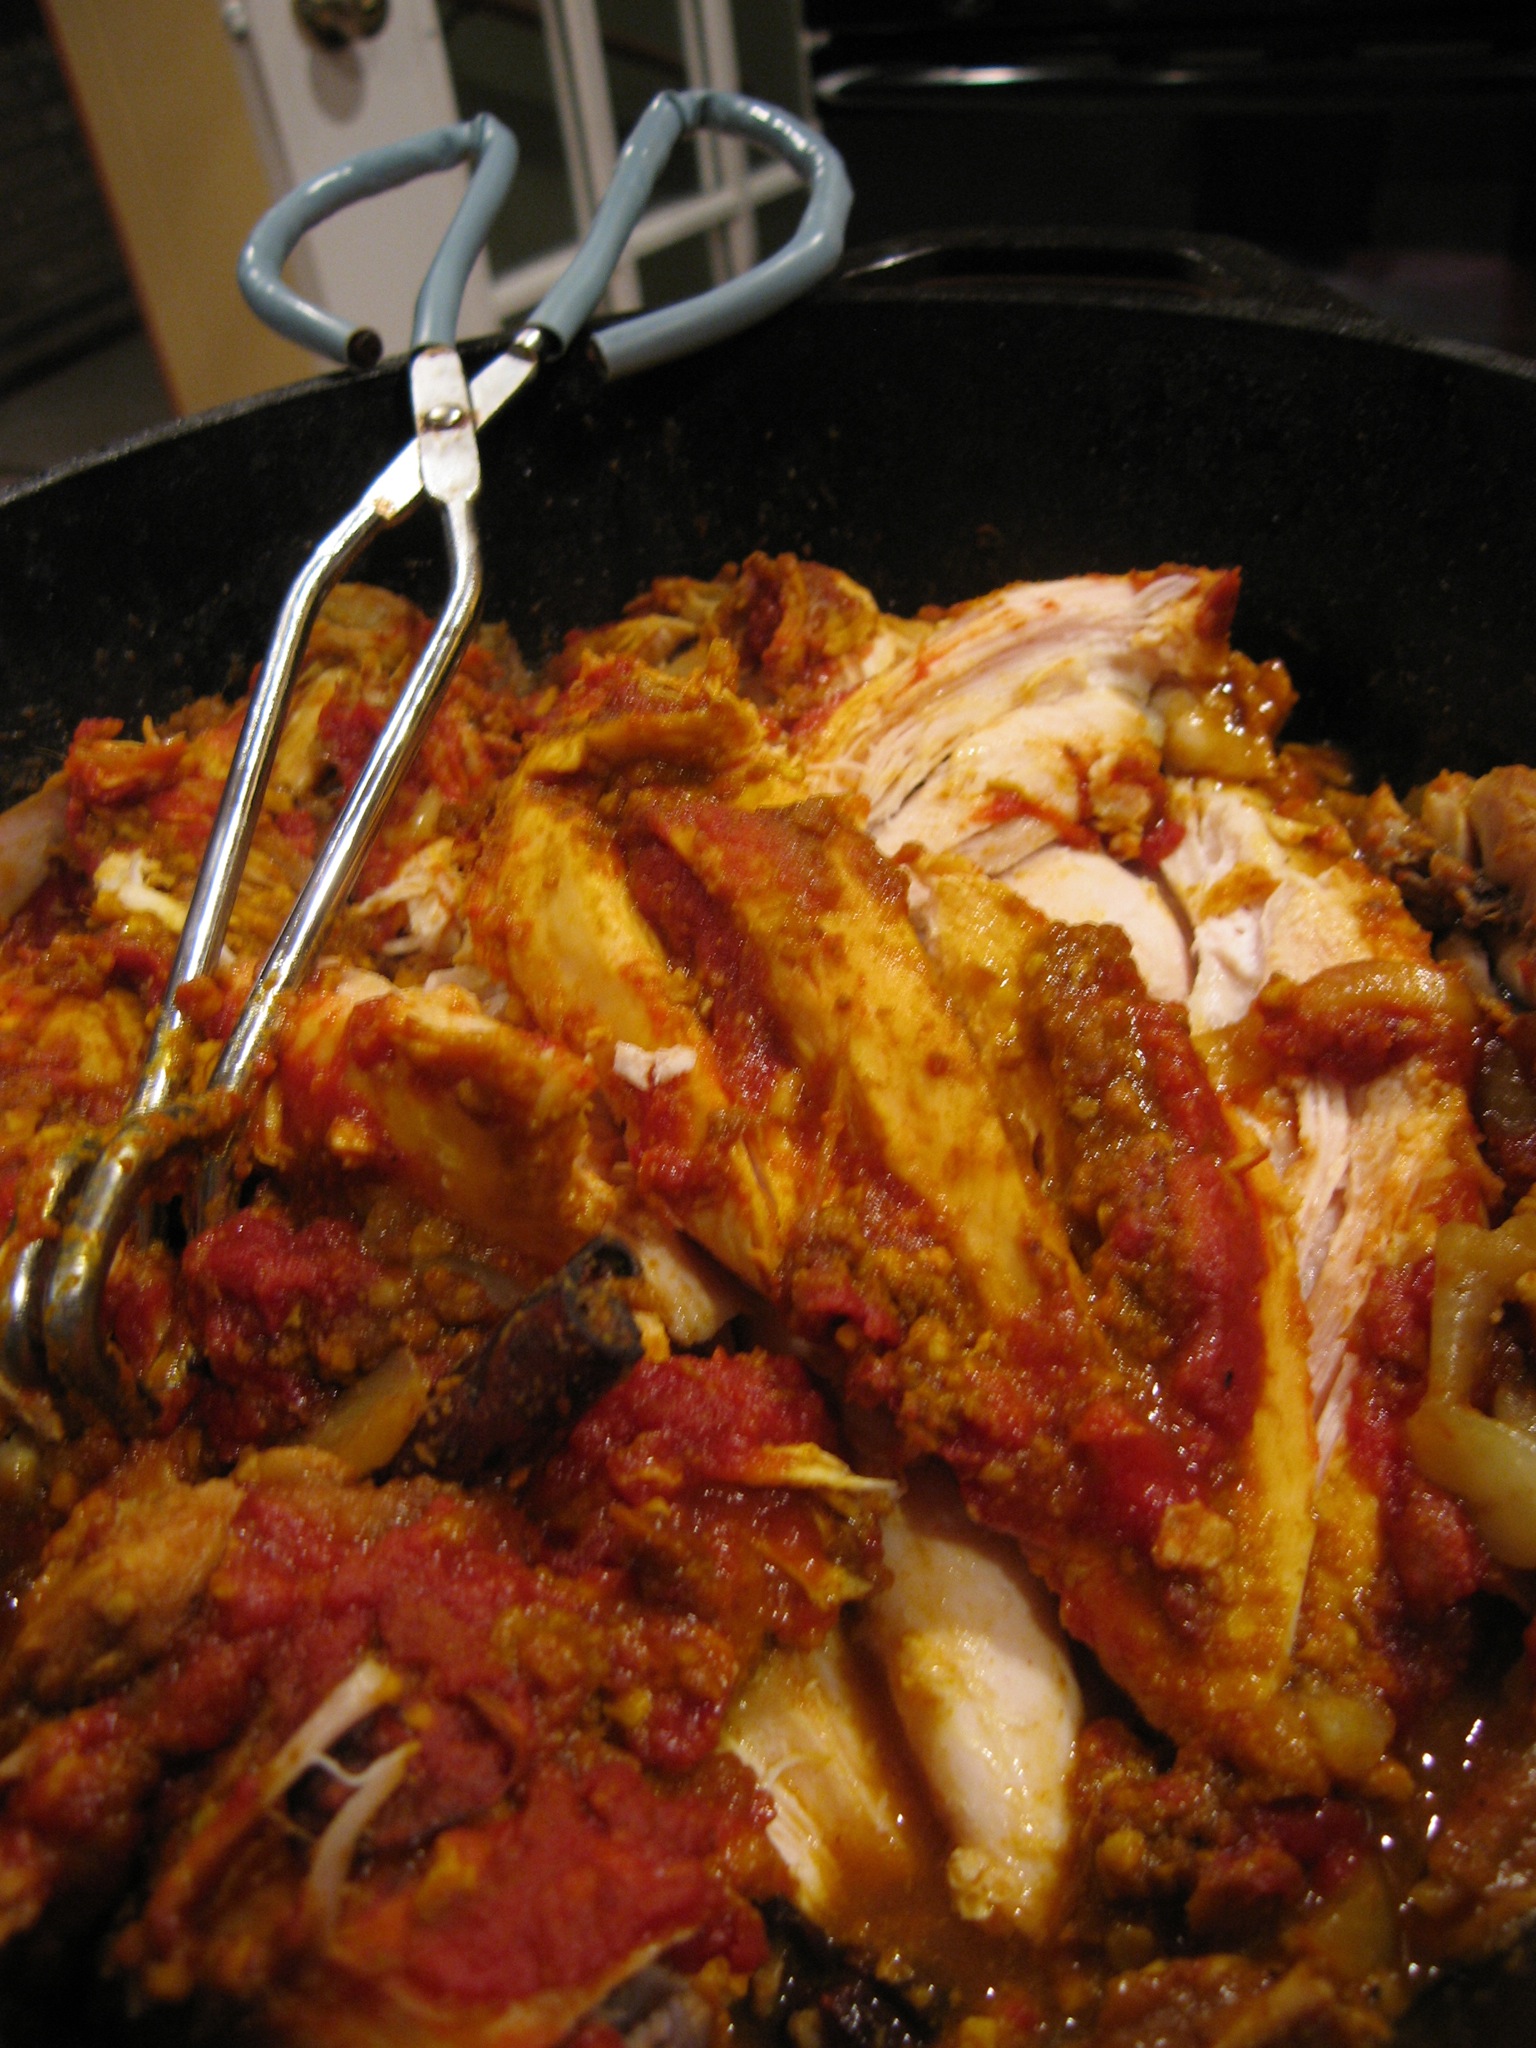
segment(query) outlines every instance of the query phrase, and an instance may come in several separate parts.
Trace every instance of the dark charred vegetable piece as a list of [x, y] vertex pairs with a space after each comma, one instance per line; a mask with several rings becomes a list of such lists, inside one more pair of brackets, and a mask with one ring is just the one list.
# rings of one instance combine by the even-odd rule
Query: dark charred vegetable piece
[[1366, 799], [1341, 789], [1330, 796], [1364, 857], [1399, 888], [1414, 918], [1434, 933], [1451, 935], [1452, 956], [1470, 965], [1472, 933], [1482, 944], [1505, 994], [1526, 1007], [1536, 1005], [1536, 770], [1508, 765], [1475, 779], [1447, 771], [1400, 802], [1384, 784]]
[[944, 2014], [936, 1997], [921, 2010], [915, 1996], [876, 1976], [786, 1901], [773, 1898], [760, 1907], [773, 1948], [772, 1960], [755, 1975], [752, 1992], [740, 2015], [746, 2031], [772, 2048], [806, 2048], [808, 2037], [822, 2048], [924, 2048], [936, 2038]]
[[1511, 1205], [1536, 1184], [1536, 1013], [1519, 1013], [1482, 1047], [1472, 1098], [1480, 1134], [1489, 1162], [1505, 1183], [1506, 1199]]
[[712, 2009], [684, 1978], [664, 1967], [654, 1966], [640, 1970], [616, 1988], [591, 2015], [591, 2019], [615, 2030], [629, 2048], [706, 2048], [712, 2027]]
[[506, 1318], [484, 1350], [465, 1368], [436, 1383], [429, 1408], [397, 1460], [397, 1471], [429, 1470], [441, 1477], [466, 1480], [494, 1464], [523, 1463], [545, 1450], [618, 1375], [641, 1356], [641, 1336], [617, 1282], [634, 1277], [639, 1268], [626, 1246], [599, 1238], [588, 1244]]

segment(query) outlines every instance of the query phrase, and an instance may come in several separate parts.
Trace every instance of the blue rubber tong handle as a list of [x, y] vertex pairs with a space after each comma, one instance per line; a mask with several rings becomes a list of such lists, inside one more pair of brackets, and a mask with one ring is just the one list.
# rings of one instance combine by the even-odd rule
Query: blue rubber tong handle
[[[608, 190], [568, 268], [525, 323], [541, 330], [553, 351], [569, 347], [595, 310], [676, 143], [704, 128], [735, 135], [787, 162], [809, 190], [804, 214], [790, 242], [752, 270], [693, 298], [609, 325], [592, 338], [601, 367], [614, 376], [630, 374], [725, 338], [776, 311], [830, 272], [840, 257], [852, 192], [841, 156], [819, 133], [774, 104], [736, 93], [701, 89], [660, 92], [652, 99], [625, 143]], [[259, 221], [241, 254], [237, 274], [247, 301], [260, 318], [290, 339], [341, 362], [369, 368], [381, 352], [377, 336], [307, 303], [280, 279], [282, 265], [307, 229], [353, 202], [462, 161], [475, 164], [474, 175], [425, 281], [416, 306], [411, 349], [454, 342], [464, 284], [513, 179], [518, 144], [502, 123], [484, 114], [345, 161], [286, 196]]]
[[353, 203], [434, 172], [468, 162], [474, 166], [471, 181], [427, 273], [416, 302], [411, 348], [455, 344], [464, 286], [514, 179], [519, 150], [512, 132], [493, 116], [483, 114], [360, 154], [337, 165], [289, 193], [261, 217], [240, 254], [236, 276], [249, 306], [267, 325], [302, 346], [354, 367], [370, 368], [382, 353], [379, 335], [308, 303], [281, 280], [282, 265], [308, 229]]
[[620, 154], [611, 183], [568, 269], [531, 315], [528, 322], [567, 348], [592, 315], [673, 149], [682, 138], [706, 128], [735, 135], [787, 162], [810, 191], [796, 234], [781, 249], [743, 275], [687, 300], [609, 325], [593, 336], [592, 347], [603, 368], [614, 376], [628, 375], [728, 337], [781, 308], [830, 272], [841, 255], [852, 190], [840, 154], [822, 135], [774, 104], [736, 93], [700, 89], [661, 91], [649, 103]]

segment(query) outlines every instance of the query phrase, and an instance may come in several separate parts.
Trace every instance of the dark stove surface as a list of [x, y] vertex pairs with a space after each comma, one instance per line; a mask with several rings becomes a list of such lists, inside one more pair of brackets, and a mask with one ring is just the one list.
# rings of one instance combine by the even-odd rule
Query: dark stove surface
[[1536, 0], [805, 0], [816, 102], [827, 132], [846, 156], [857, 195], [852, 228], [856, 241], [954, 227], [1151, 229], [1232, 234], [1293, 257], [1369, 306], [1434, 334], [1536, 354]]
[[1481, 34], [1529, 39], [1533, 32], [1529, 0], [1343, 0], [1179, 0], [803, 0], [806, 23], [812, 30], [860, 30], [889, 34], [924, 32], [995, 40], [1000, 37], [1032, 39], [1093, 32], [1121, 37], [1147, 30], [1241, 36], [1257, 29], [1307, 29], [1327, 35], [1466, 37]]
[[1123, 90], [1272, 87], [1278, 77], [1319, 87], [1377, 84], [1442, 88], [1453, 81], [1490, 83], [1536, 77], [1536, 8], [1527, 0], [1345, 0], [1037, 0], [804, 0], [807, 25], [812, 32], [812, 68], [822, 96], [858, 93], [874, 78], [918, 88], [1042, 92], [1087, 86]]

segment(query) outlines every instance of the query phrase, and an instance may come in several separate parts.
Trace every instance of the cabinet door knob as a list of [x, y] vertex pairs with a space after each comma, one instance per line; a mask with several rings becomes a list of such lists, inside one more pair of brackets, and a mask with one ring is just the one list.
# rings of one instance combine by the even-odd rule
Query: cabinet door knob
[[388, 0], [293, 0], [293, 12], [301, 27], [324, 48], [337, 51], [352, 42], [376, 36], [386, 24], [389, 9]]

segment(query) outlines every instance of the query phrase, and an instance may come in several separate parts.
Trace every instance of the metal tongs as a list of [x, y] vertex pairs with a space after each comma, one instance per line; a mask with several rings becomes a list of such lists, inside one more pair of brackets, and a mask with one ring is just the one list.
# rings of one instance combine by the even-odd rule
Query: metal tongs
[[[629, 375], [729, 336], [781, 307], [828, 273], [839, 257], [852, 193], [839, 155], [823, 138], [781, 109], [738, 93], [663, 91], [651, 101], [621, 152], [610, 187], [569, 267], [507, 346], [468, 381], [454, 342], [463, 288], [517, 169], [513, 134], [488, 114], [350, 159], [285, 197], [260, 220], [240, 258], [239, 283], [257, 315], [291, 339], [341, 362], [368, 368], [380, 354], [378, 338], [306, 303], [281, 281], [281, 266], [308, 228], [359, 199], [466, 161], [474, 175], [416, 300], [410, 369], [414, 436], [318, 545], [286, 594], [243, 724], [140, 1079], [124, 1119], [108, 1138], [83, 1137], [54, 1161], [42, 1198], [43, 1232], [19, 1249], [4, 1290], [0, 1365], [15, 1392], [49, 1378], [130, 1425], [142, 1412], [138, 1389], [103, 1341], [100, 1318], [107, 1271], [158, 1166], [176, 1148], [198, 1144], [206, 1154], [198, 1206], [203, 1220], [224, 1201], [225, 1148], [287, 997], [304, 982], [334, 914], [346, 899], [478, 618], [483, 582], [474, 504], [481, 484], [476, 432], [533, 377], [542, 359], [567, 349], [592, 315], [675, 144], [704, 128], [728, 132], [786, 160], [810, 190], [793, 239], [754, 269], [691, 300], [633, 317], [595, 333], [590, 346], [608, 375]], [[298, 663], [323, 597], [379, 532], [403, 520], [425, 496], [440, 509], [452, 581], [442, 614], [267, 957], [203, 1093], [185, 1093], [196, 1035], [175, 1002], [183, 985], [216, 967], [252, 841]]]

